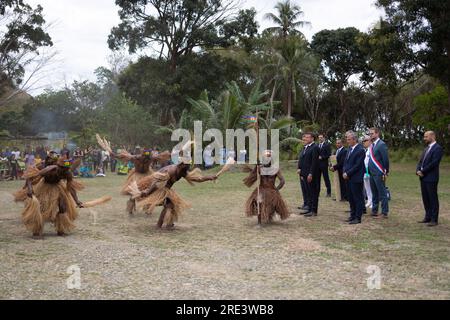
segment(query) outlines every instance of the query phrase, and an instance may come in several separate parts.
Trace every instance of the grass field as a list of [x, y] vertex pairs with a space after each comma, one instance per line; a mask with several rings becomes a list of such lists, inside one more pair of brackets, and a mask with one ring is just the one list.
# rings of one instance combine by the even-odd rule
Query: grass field
[[[242, 184], [244, 174], [231, 172], [223, 175], [217, 183], [204, 183], [191, 187], [184, 180], [174, 187], [192, 206], [181, 218], [174, 231], [156, 230], [155, 226], [159, 213], [159, 208], [151, 217], [141, 213], [130, 217], [124, 212], [126, 199], [118, 194], [125, 177], [115, 175], [82, 181], [88, 186], [80, 195], [80, 200], [85, 201], [104, 195], [112, 195], [115, 199], [101, 207], [81, 210], [76, 230], [66, 238], [57, 237], [52, 226], [47, 224], [44, 240], [34, 240], [20, 222], [21, 205], [13, 203], [10, 193], [21, 186], [24, 182], [0, 182], [0, 298], [5, 299], [403, 299], [423, 298], [450, 299], [450, 164], [441, 164], [440, 200], [441, 204], [440, 225], [432, 229], [416, 222], [424, 217], [418, 181], [414, 173], [414, 164], [394, 165], [388, 184], [393, 196], [390, 219], [384, 220], [373, 220], [365, 215], [361, 225], [352, 226], [345, 224], [347, 206], [327, 198], [320, 198], [318, 217], [306, 218], [297, 214], [301, 198], [294, 166], [286, 164], [284, 170], [287, 182], [282, 192], [293, 213], [288, 220], [259, 228], [255, 220], [244, 217], [243, 205], [251, 191]], [[81, 289], [69, 290], [65, 284], [70, 275], [66, 270], [74, 264], [81, 269]], [[369, 289], [367, 283], [369, 266], [379, 266], [381, 274], [381, 289]]]

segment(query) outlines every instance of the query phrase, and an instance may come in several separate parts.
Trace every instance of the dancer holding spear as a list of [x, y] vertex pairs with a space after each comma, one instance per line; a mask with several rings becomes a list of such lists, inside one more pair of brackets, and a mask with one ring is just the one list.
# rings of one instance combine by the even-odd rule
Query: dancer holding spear
[[[250, 187], [257, 181], [257, 187], [250, 196], [246, 202], [245, 211], [247, 217], [256, 216], [258, 217], [258, 225], [271, 222], [277, 213], [283, 221], [288, 218], [290, 214], [288, 208], [279, 191], [285, 185], [285, 180], [280, 169], [272, 165], [272, 150], [265, 150], [261, 160], [260, 161], [258, 156], [257, 164], [253, 170], [247, 167], [250, 174], [243, 181], [246, 186]], [[257, 146], [258, 154], [259, 156], [259, 125], [257, 116], [251, 116], [246, 118], [253, 123], [256, 130], [257, 138]], [[276, 188], [275, 184], [277, 177], [280, 182]]]

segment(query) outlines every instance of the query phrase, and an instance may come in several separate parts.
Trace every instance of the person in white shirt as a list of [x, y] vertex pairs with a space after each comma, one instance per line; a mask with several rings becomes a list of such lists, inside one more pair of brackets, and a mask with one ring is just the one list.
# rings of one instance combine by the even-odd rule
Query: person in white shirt
[[364, 186], [367, 199], [366, 207], [371, 209], [372, 207], [372, 192], [370, 182], [370, 176], [368, 168], [370, 157], [370, 149], [369, 149], [372, 143], [370, 136], [367, 135], [363, 137], [363, 145], [366, 150], [365, 165]]

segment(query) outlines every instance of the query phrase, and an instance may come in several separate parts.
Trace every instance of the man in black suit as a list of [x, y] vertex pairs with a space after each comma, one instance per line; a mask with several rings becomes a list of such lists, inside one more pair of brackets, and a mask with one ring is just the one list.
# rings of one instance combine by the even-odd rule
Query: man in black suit
[[422, 197], [425, 210], [425, 218], [419, 223], [428, 223], [428, 226], [434, 226], [438, 225], [439, 207], [439, 203], [437, 191], [439, 179], [439, 167], [443, 154], [443, 149], [436, 141], [436, 136], [433, 131], [429, 131], [424, 134], [424, 141], [428, 144], [424, 151], [417, 166], [416, 173], [420, 178], [420, 181]]
[[344, 147], [341, 139], [337, 139], [336, 142], [336, 160], [337, 164], [331, 167], [331, 171], [338, 171], [340, 188], [341, 197], [341, 201], [348, 201], [347, 192], [347, 183], [345, 179], [344, 181], [343, 174], [343, 168], [347, 153], [347, 149]]
[[320, 134], [319, 137], [319, 171], [320, 169], [319, 178], [319, 188], [321, 184], [321, 177], [323, 174], [325, 184], [327, 189], [327, 197], [331, 197], [331, 186], [328, 169], [329, 171], [329, 159], [331, 155], [331, 148], [330, 144], [326, 141], [326, 137], [324, 134]]
[[343, 178], [347, 180], [348, 192], [348, 198], [350, 205], [350, 216], [348, 220], [349, 224], [360, 224], [362, 216], [365, 206], [364, 201], [364, 195], [363, 191], [364, 187], [364, 182], [365, 166], [364, 162], [366, 153], [363, 147], [358, 142], [358, 138], [356, 133], [352, 131], [347, 131], [346, 136], [347, 142], [349, 146], [343, 168]]
[[299, 175], [305, 186], [307, 204], [309, 209], [301, 213], [305, 215], [305, 217], [317, 216], [318, 208], [318, 201], [320, 188], [319, 181], [320, 183], [319, 154], [319, 149], [315, 142], [315, 135], [309, 132], [303, 134], [302, 140], [304, 145], [303, 151], [300, 154], [298, 162], [298, 168], [297, 172]]

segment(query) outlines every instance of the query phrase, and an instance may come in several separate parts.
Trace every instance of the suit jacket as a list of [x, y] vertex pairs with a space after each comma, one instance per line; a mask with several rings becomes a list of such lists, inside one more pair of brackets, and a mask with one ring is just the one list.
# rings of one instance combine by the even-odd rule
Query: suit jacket
[[439, 165], [443, 155], [443, 149], [440, 145], [436, 143], [436, 144], [432, 146], [425, 159], [424, 159], [426, 151], [427, 151], [428, 147], [425, 149], [417, 166], [417, 171], [421, 171], [425, 176], [420, 178], [424, 182], [439, 182]]
[[325, 142], [322, 147], [323, 148], [320, 148], [320, 144], [318, 145], [319, 149], [319, 156], [323, 159], [320, 159], [321, 164], [324, 165], [328, 166], [329, 159], [331, 155], [331, 148], [330, 144]]
[[307, 177], [310, 173], [314, 178], [318, 177], [320, 171], [319, 164], [319, 147], [314, 143], [306, 149], [306, 153], [304, 149], [300, 152], [298, 162], [298, 167], [301, 171], [301, 177]]
[[364, 161], [366, 154], [365, 149], [359, 144], [355, 146], [353, 152], [349, 146], [348, 153], [352, 152], [347, 158], [347, 155], [344, 164], [343, 172], [346, 173], [349, 178], [349, 182], [356, 183], [363, 183], [364, 176], [365, 172], [365, 166]]
[[[384, 141], [380, 139], [377, 143], [373, 150], [374, 155], [376, 160], [380, 163], [382, 167], [388, 174], [389, 170], [389, 165], [388, 150], [387, 146]], [[368, 170], [371, 175], [376, 175], [378, 176], [383, 175], [377, 168], [374, 163], [370, 159], [369, 161]]]
[[347, 150], [344, 146], [338, 154], [337, 153], [336, 161], [337, 163], [333, 167], [335, 170], [342, 171], [344, 166], [344, 163], [346, 158], [347, 152]]

